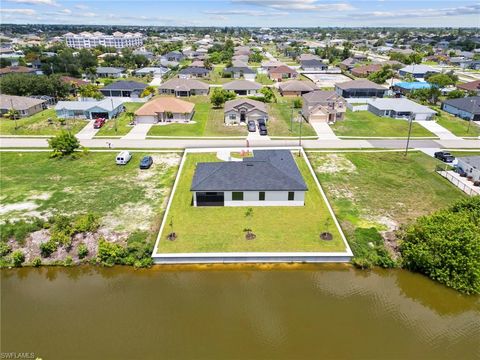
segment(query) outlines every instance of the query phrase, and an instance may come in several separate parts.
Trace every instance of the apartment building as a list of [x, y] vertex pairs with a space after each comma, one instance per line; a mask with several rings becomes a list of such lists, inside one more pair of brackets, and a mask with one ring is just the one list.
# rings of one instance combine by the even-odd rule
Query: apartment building
[[105, 34], [101, 32], [96, 32], [92, 33], [88, 32], [82, 32], [78, 34], [68, 33], [64, 35], [67, 46], [70, 47], [79, 49], [84, 48], [93, 48], [100, 45], [110, 47], [114, 47], [118, 49], [131, 47], [134, 48], [139, 47], [143, 45], [143, 35], [140, 33], [129, 33], [115, 32], [111, 35]]

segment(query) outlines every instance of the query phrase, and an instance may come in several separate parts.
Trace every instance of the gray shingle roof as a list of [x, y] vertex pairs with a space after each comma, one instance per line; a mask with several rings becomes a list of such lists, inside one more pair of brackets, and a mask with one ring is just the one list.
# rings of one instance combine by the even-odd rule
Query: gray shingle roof
[[233, 100], [226, 101], [224, 107], [224, 112], [227, 112], [234, 109], [240, 105], [244, 105], [247, 104], [247, 107], [252, 107], [250, 108], [252, 109], [248, 111], [258, 110], [267, 114], [267, 109], [265, 103], [264, 103], [260, 101], [249, 99], [237, 99]]
[[468, 97], [448, 100], [444, 101], [444, 104], [446, 104], [467, 112], [474, 114], [480, 114], [480, 96], [475, 96], [471, 97]]
[[120, 73], [124, 71], [124, 68], [106, 67], [97, 67], [96, 72], [98, 74], [115, 74]]
[[244, 158], [242, 162], [224, 162], [198, 163], [196, 168], [191, 187], [191, 191], [304, 191], [308, 190], [304, 180], [290, 151], [288, 150], [256, 150], [253, 152], [254, 158]]
[[107, 85], [100, 89], [101, 90], [122, 90], [126, 91], [141, 90], [146, 89], [147, 85], [143, 83], [132, 81], [117, 81]]
[[47, 100], [21, 96], [16, 96], [0, 94], [0, 109], [12, 109], [12, 105], [15, 110], [21, 111], [19, 110], [26, 110], [34, 106], [42, 104], [46, 102]]
[[210, 70], [202, 67], [188, 67], [186, 68], [181, 70], [180, 73], [180, 74], [184, 74], [203, 75], [207, 74], [211, 71]]
[[262, 85], [253, 81], [245, 80], [237, 80], [230, 82], [223, 85], [224, 89], [229, 90], [256, 90], [261, 89]]
[[383, 90], [387, 91], [388, 90], [384, 87], [373, 82], [369, 80], [351, 80], [353, 81], [349, 81], [336, 84], [336, 88], [337, 87], [344, 90], [355, 89], [372, 89]]
[[158, 87], [159, 89], [163, 89], [180, 90], [180, 89], [189, 91], [193, 89], [207, 90], [209, 89], [209, 85], [203, 82], [193, 79], [186, 79], [174, 78], [167, 81]]

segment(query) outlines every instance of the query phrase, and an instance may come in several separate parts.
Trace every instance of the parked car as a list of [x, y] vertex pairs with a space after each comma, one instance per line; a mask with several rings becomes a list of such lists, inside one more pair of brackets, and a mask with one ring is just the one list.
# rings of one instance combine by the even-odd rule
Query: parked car
[[457, 172], [460, 176], [461, 177], [466, 177], [467, 175], [467, 174], [462, 168], [458, 167], [455, 168], [455, 172]]
[[269, 134], [268, 133], [267, 129], [265, 125], [259, 125], [259, 133], [261, 136], [265, 136]]
[[257, 120], [259, 127], [261, 126], [259, 125], [264, 125], [265, 127], [266, 123], [265, 119], [261, 118]]
[[95, 130], [96, 129], [99, 129], [105, 124], [106, 120], [105, 118], [97, 118], [94, 122], [93, 126]]
[[247, 125], [248, 127], [248, 131], [251, 132], [255, 132], [256, 130], [256, 125], [254, 120], [249, 120]]
[[128, 151], [121, 151], [116, 157], [116, 164], [119, 165], [125, 165], [129, 162], [132, 157], [131, 153]]
[[434, 153], [434, 157], [446, 163], [452, 163], [455, 159], [455, 157], [448, 152], [440, 151], [441, 152], [436, 152]]
[[153, 163], [153, 158], [150, 156], [145, 156], [141, 159], [140, 164], [140, 169], [149, 169]]

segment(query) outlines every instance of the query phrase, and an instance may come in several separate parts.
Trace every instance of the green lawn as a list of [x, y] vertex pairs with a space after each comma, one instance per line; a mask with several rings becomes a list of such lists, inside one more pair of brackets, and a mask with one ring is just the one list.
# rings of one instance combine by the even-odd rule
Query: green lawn
[[390, 222], [400, 225], [413, 220], [419, 216], [427, 214], [447, 205], [460, 198], [464, 197], [463, 193], [445, 179], [434, 172], [435, 166], [439, 161], [419, 152], [410, 152], [406, 158], [401, 152], [386, 153], [340, 153], [334, 154], [308, 153], [309, 158], [333, 206], [337, 216], [341, 220], [347, 235], [354, 227], [367, 227], [374, 226], [381, 230], [385, 230]]
[[[0, 118], [0, 135], [55, 135], [59, 133], [63, 130], [69, 130], [76, 133], [87, 125], [87, 121], [78, 119], [66, 119], [64, 125], [62, 125], [57, 117], [54, 109], [47, 109], [31, 116], [20, 119], [16, 121], [4, 118]], [[51, 117], [52, 121], [51, 125], [47, 120]], [[15, 128], [15, 123], [17, 123], [17, 128]]]
[[[387, 117], [379, 117], [368, 111], [363, 111], [353, 112], [348, 109], [344, 120], [336, 122], [332, 127], [333, 130], [337, 136], [387, 137], [408, 137], [408, 121], [399, 119], [394, 119]], [[414, 122], [412, 125], [411, 137], [434, 137], [436, 136], [418, 124]]]
[[120, 114], [116, 120], [114, 119], [108, 120], [105, 124], [95, 136], [122, 136], [127, 134], [132, 128], [129, 124], [134, 118], [129, 114], [134, 112], [144, 104], [140, 103], [130, 102], [132, 103], [124, 103], [125, 108], [126, 106], [126, 111]]
[[75, 160], [67, 159], [52, 159], [46, 151], [36, 153], [0, 153], [0, 187], [2, 191], [2, 207], [11, 207], [11, 211], [0, 211], [0, 221], [39, 216], [47, 217], [57, 213], [69, 215], [92, 211], [102, 216], [102, 226], [111, 231], [122, 231], [149, 230], [156, 231], [164, 205], [164, 200], [171, 188], [179, 160], [179, 154], [151, 154], [154, 158], [154, 166], [144, 172], [137, 167], [143, 153], [134, 153], [131, 162], [124, 166], [115, 165], [115, 153], [98, 153], [92, 152]]
[[[268, 126], [269, 135], [274, 137], [277, 136], [290, 136], [297, 137], [300, 133], [300, 122], [293, 122], [293, 131], [290, 131], [292, 123], [291, 124], [292, 112], [292, 106], [293, 98], [279, 98], [277, 103], [268, 104], [269, 117]], [[302, 117], [297, 114], [300, 109], [293, 109], [294, 118], [302, 120], [301, 128], [302, 136], [316, 136], [316, 133], [310, 124], [304, 121]]]
[[264, 85], [270, 85], [274, 84], [274, 81], [269, 78], [267, 74], [257, 74], [255, 80], [256, 82], [261, 84]]
[[476, 137], [480, 136], [480, 127], [474, 123], [470, 123], [470, 128], [468, 131], [469, 125], [469, 121], [464, 120], [447, 113], [441, 110], [438, 107], [433, 109], [438, 113], [436, 117], [437, 123], [450, 131], [457, 136], [462, 137]]
[[207, 78], [203, 79], [203, 81], [209, 84], [224, 84], [229, 82], [233, 80], [231, 77], [223, 77], [223, 70], [226, 66], [223, 64], [216, 64], [218, 65], [214, 65], [213, 70], [212, 70]]
[[[167, 235], [170, 231], [170, 227], [166, 226], [161, 236], [158, 253], [201, 252], [241, 252], [246, 251], [257, 252], [268, 251], [272, 252], [293, 251], [341, 251], [345, 250], [344, 244], [324, 202], [304, 159], [295, 157], [309, 189], [306, 196], [306, 205], [302, 207], [254, 207], [252, 221], [247, 221], [244, 216], [246, 209], [241, 207], [193, 207], [190, 188], [196, 162], [219, 161], [214, 154], [203, 154], [188, 154], [169, 212], [165, 215], [167, 225], [173, 219], [173, 230], [179, 235], [175, 241], [166, 240]], [[242, 230], [249, 226], [256, 235], [256, 240], [245, 240], [245, 234]], [[323, 241], [319, 239], [319, 234], [324, 231], [330, 231], [333, 235], [333, 241]]]
[[196, 123], [194, 124], [180, 124], [156, 125], [151, 128], [147, 136], [232, 136], [247, 136], [247, 131], [245, 127], [228, 127], [224, 125], [223, 108], [219, 109], [213, 109], [208, 96], [191, 96], [186, 101], [195, 102], [195, 113], [193, 119]]

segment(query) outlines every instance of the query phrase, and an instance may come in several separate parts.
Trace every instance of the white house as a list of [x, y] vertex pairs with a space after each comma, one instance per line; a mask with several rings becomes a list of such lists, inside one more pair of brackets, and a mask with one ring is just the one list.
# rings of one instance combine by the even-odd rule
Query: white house
[[245, 158], [241, 161], [197, 163], [192, 182], [191, 189], [193, 197], [193, 206], [305, 206], [305, 195], [308, 189], [290, 150], [253, 150], [253, 157]]
[[121, 98], [108, 98], [100, 101], [59, 101], [55, 107], [56, 114], [58, 118], [75, 118], [86, 119], [105, 118], [110, 119], [116, 116], [124, 110], [123, 101]]
[[224, 108], [224, 120], [226, 125], [231, 125], [245, 123], [251, 120], [257, 121], [261, 119], [266, 121], [268, 118], [268, 112], [265, 103], [259, 101], [248, 99], [237, 99], [235, 100], [231, 100], [226, 102]]
[[458, 161], [457, 166], [466, 172], [467, 176], [472, 176], [472, 180], [475, 181], [480, 181], [480, 156], [469, 156], [465, 157], [458, 157], [457, 159]]
[[424, 106], [405, 98], [376, 98], [368, 100], [368, 110], [377, 116], [388, 117], [399, 119], [426, 120], [432, 120], [436, 114], [436, 112], [428, 107]]
[[253, 81], [245, 80], [234, 80], [234, 81], [224, 84], [223, 87], [226, 90], [235, 92], [238, 95], [242, 95], [253, 96], [257, 95], [258, 91], [262, 88], [262, 85]]

